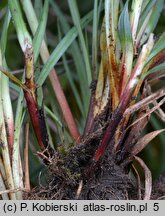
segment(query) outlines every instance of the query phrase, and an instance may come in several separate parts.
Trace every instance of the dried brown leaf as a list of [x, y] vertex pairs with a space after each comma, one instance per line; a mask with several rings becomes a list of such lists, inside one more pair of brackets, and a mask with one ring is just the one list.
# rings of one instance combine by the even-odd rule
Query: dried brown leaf
[[148, 116], [152, 113], [156, 111], [157, 111], [158, 108], [165, 103], [165, 97], [158, 103], [156, 103], [158, 104], [151, 109], [150, 110], [149, 112], [148, 112], [140, 118], [139, 118], [130, 125], [129, 126], [127, 129], [131, 127], [139, 121], [140, 121], [147, 116]]
[[133, 171], [135, 174], [137, 178], [138, 192], [138, 200], [141, 200], [142, 199], [141, 194], [142, 196], [141, 191], [141, 183], [140, 176], [135, 166], [133, 165], [132, 164]]
[[[151, 115], [148, 115], [144, 118], [143, 118], [135, 124], [132, 127], [129, 133], [129, 135], [125, 142], [124, 146], [127, 151], [136, 143], [139, 137], [143, 130], [146, 126], [149, 120], [150, 116]], [[138, 116], [137, 118], [139, 119], [145, 115], [148, 111], [148, 106], [145, 106], [144, 108], [139, 111]]]
[[107, 73], [108, 69], [108, 54], [106, 44], [105, 27], [105, 22], [103, 22], [101, 34], [100, 40], [101, 56], [101, 61], [98, 78], [95, 95], [95, 100], [94, 113], [94, 117], [98, 116], [103, 111], [107, 104], [109, 100], [109, 83], [107, 85], [107, 82], [109, 82], [108, 75]]
[[144, 149], [150, 141], [154, 139], [156, 136], [165, 131], [165, 129], [160, 129], [162, 130], [157, 130], [149, 133], [143, 136], [133, 147], [131, 151], [132, 156], [133, 155], [136, 155]]
[[143, 160], [136, 156], [134, 157], [135, 159], [140, 165], [143, 169], [144, 170], [145, 178], [145, 191], [144, 198], [142, 199], [146, 200], [150, 200], [151, 193], [152, 189], [152, 179], [151, 172], [144, 162]]
[[126, 109], [125, 113], [124, 111], [124, 116], [128, 115], [129, 114], [133, 113], [138, 110], [144, 106], [149, 104], [153, 102], [155, 100], [159, 99], [159, 98], [164, 96], [165, 94], [165, 88], [161, 89], [149, 96], [143, 99], [130, 107]]
[[[165, 122], [165, 114], [163, 110], [159, 107], [158, 108], [155, 112], [160, 119]], [[147, 85], [147, 94], [149, 95], [153, 94], [151, 88], [151, 86], [149, 85]], [[158, 104], [157, 100], [155, 100], [152, 102], [154, 106], [158, 106]]]

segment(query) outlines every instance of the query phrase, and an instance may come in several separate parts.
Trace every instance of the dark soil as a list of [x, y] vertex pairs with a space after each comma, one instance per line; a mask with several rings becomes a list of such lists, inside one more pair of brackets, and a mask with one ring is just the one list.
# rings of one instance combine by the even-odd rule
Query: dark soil
[[[98, 141], [94, 142], [93, 141], [88, 145], [85, 143], [79, 145], [79, 146], [72, 148], [66, 157], [61, 156], [57, 154], [52, 160], [52, 162], [49, 166], [50, 173], [48, 179], [48, 186], [44, 187], [41, 186], [34, 189], [29, 193], [25, 194], [25, 199], [46, 199], [51, 200], [64, 199], [66, 200], [71, 199], [94, 200], [127, 200], [125, 199], [133, 200], [138, 199], [138, 195], [137, 182], [134, 182], [125, 171], [115, 164], [113, 157], [108, 154], [105, 155], [99, 164], [94, 164], [91, 162], [91, 158], [96, 148]], [[153, 183], [151, 199], [165, 199], [165, 172], [160, 178]], [[141, 192], [144, 192], [143, 188]]]
[[95, 151], [99, 143], [98, 136], [93, 136], [88, 139], [88, 142], [85, 142], [77, 146], [72, 148], [65, 157], [60, 155], [56, 155], [52, 161], [49, 167], [50, 173], [48, 179], [49, 179], [49, 183], [47, 187], [38, 187], [34, 189], [31, 193], [26, 195], [25, 199], [69, 199], [98, 200], [105, 199], [114, 200], [137, 199], [137, 192], [136, 183], [132, 181], [126, 173], [120, 167], [116, 165], [113, 158], [108, 152], [111, 152], [107, 149], [107, 154], [103, 157], [99, 164], [93, 163], [92, 158]]
[[164, 173], [159, 177], [160, 178], [153, 183], [153, 187], [151, 199], [156, 200], [154, 199], [158, 199], [165, 200], [165, 173]]

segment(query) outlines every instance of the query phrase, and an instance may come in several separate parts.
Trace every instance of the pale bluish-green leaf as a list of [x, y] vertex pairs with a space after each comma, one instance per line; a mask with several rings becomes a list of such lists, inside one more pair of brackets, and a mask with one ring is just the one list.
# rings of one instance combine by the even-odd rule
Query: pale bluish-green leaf
[[132, 4], [132, 10], [130, 18], [132, 33], [133, 40], [135, 43], [136, 39], [136, 36], [138, 25], [141, 12], [142, 4], [143, 4], [143, 0], [136, 0], [138, 1], [133, 1]]
[[12, 17], [17, 34], [20, 45], [24, 53], [26, 46], [26, 41], [28, 40], [29, 43], [32, 43], [31, 38], [28, 32], [25, 24], [23, 18], [19, 2], [18, 0], [9, 0], [8, 3], [9, 1], [9, 6], [12, 16]]
[[129, 0], [128, 0], [125, 5], [123, 9], [121, 14], [120, 15], [118, 25], [118, 35], [120, 40], [121, 46], [123, 53], [123, 57], [125, 64], [125, 69], [127, 76], [127, 77], [131, 77], [130, 76], [132, 70], [133, 54], [133, 42], [131, 28], [130, 19], [129, 15], [128, 6]]
[[[142, 8], [142, 12], [144, 12], [144, 10], [145, 10], [147, 5], [149, 5], [147, 4], [153, 0], [143, 0]], [[154, 0], [154, 1], [155, 1], [156, 0]]]
[[[86, 116], [88, 111], [89, 97], [89, 86], [87, 81], [87, 76], [84, 70], [84, 65], [82, 53], [78, 42], [77, 40], [74, 40], [69, 50], [68, 51], [71, 56], [73, 59], [75, 66], [76, 72], [75, 70], [74, 75], [72, 72], [72, 78], [74, 78], [73, 74], [74, 76], [75, 74], [77, 82], [79, 83], [80, 91], [79, 93], [83, 102], [84, 116], [84, 117]], [[62, 32], [65, 34], [67, 34], [70, 29], [70, 25], [69, 25], [65, 15], [61, 9], [59, 7], [57, 3], [52, 0], [50, 0], [50, 4], [51, 4], [53, 11], [54, 9], [55, 14], [58, 18], [61, 25]]]
[[[7, 136], [5, 120], [4, 107], [3, 101], [5, 96], [3, 90], [4, 92], [4, 88], [2, 88], [2, 87], [4, 83], [3, 78], [4, 76], [1, 72], [0, 75], [0, 119], [1, 131], [0, 138], [1, 136], [1, 141], [3, 144], [3, 149], [1, 146], [1, 152], [3, 163], [4, 168], [6, 176], [7, 184], [7, 189], [11, 190], [14, 189], [14, 186], [12, 172], [10, 160], [9, 149]], [[12, 199], [16, 199], [15, 195], [14, 193], [10, 193], [10, 198]], [[0, 65], [2, 65], [2, 61], [1, 48], [0, 51]], [[5, 85], [5, 87], [9, 87], [7, 86]]]
[[95, 0], [94, 2], [94, 6], [93, 21], [92, 39], [92, 69], [93, 73], [92, 74], [94, 79], [98, 78], [97, 77], [98, 69], [97, 51], [98, 51], [98, 0]]
[[142, 7], [142, 11], [139, 22], [138, 27], [138, 31], [139, 31], [145, 20], [148, 14], [149, 14], [157, 0], [149, 0], [147, 4], [147, 1], [143, 1]]
[[5, 51], [6, 50], [7, 38], [8, 27], [11, 19], [11, 15], [8, 7], [7, 9], [7, 13], [6, 11], [5, 19], [3, 25], [1, 36], [1, 49], [2, 57], [4, 57]]
[[14, 91], [19, 92], [20, 91], [20, 87], [14, 83], [13, 82], [9, 82], [10, 89], [11, 87]]
[[127, 0], [127, 1], [121, 14], [119, 18], [118, 29], [119, 36], [121, 44], [123, 49], [128, 46], [132, 46], [132, 35], [131, 31], [129, 15], [128, 8], [128, 3], [129, 1]]
[[[68, 48], [77, 36], [78, 34], [77, 30], [74, 26], [65, 36], [60, 42], [54, 50], [47, 61], [43, 68], [37, 81], [37, 84], [42, 85], [46, 79], [49, 74], [51, 70], [58, 61], [62, 56], [64, 53]], [[81, 21], [81, 27], [83, 28], [91, 21], [93, 13], [91, 12], [89, 12]]]
[[[78, 106], [83, 116], [83, 108], [82, 103], [80, 97], [80, 96], [74, 82], [73, 75], [71, 71], [68, 62], [67, 64], [67, 60], [65, 54], [64, 54], [62, 58], [64, 67], [66, 74], [68, 80], [71, 88], [76, 100]], [[58, 23], [58, 29], [59, 41], [60, 41], [62, 37], [60, 25]]]
[[[34, 3], [34, 7], [36, 15], [38, 20], [41, 18], [42, 14], [41, 12], [42, 12], [43, 5], [41, 0], [35, 0]], [[45, 0], [48, 1], [50, 0]]]
[[165, 32], [163, 32], [159, 39], [155, 44], [152, 50], [152, 51], [149, 56], [147, 60], [146, 64], [155, 56], [161, 51], [164, 49], [165, 49]]
[[68, 0], [68, 2], [71, 13], [74, 24], [78, 32], [79, 37], [80, 41], [80, 44], [81, 46], [84, 59], [85, 67], [87, 75], [88, 86], [89, 85], [90, 85], [92, 80], [92, 76], [90, 64], [89, 59], [89, 54], [87, 50], [87, 45], [86, 47], [85, 39], [83, 34], [81, 25], [79, 12], [76, 1], [74, 0]]
[[151, 69], [146, 73], [142, 75], [141, 79], [143, 79], [147, 76], [153, 73], [154, 73], [164, 70], [165, 72], [165, 63], [162, 63], [158, 65]]
[[148, 38], [151, 32], [153, 32], [157, 24], [160, 17], [161, 11], [163, 10], [164, 0], [158, 0], [160, 1], [156, 1], [155, 3], [149, 11], [146, 12], [150, 13], [148, 12], [152, 11], [151, 15], [148, 21], [144, 30], [143, 34], [139, 43], [140, 43], [139, 46], [140, 46], [145, 43], [145, 42]]
[[[9, 81], [8, 77], [3, 74], [1, 74], [1, 86], [0, 84], [1, 92], [1, 100], [4, 102], [2, 103], [3, 109], [3, 114], [6, 128], [5, 126], [6, 134], [7, 132], [7, 127], [8, 129], [8, 136], [10, 136], [14, 139], [15, 134], [14, 133], [14, 120], [12, 107], [10, 95], [9, 86]], [[7, 65], [5, 59], [5, 55], [7, 40], [8, 29], [11, 17], [11, 15], [9, 9], [7, 9], [7, 11], [4, 22], [2, 30], [1, 39], [2, 56], [3, 62], [2, 60], [1, 66], [6, 69], [7, 67]], [[11, 173], [13, 180], [14, 187], [16, 188], [20, 187], [20, 177], [21, 169], [17, 166], [15, 170], [15, 173]], [[9, 139], [7, 139], [8, 143], [6, 144], [9, 146], [13, 145], [13, 153], [12, 157], [14, 158], [14, 161], [18, 161], [19, 155], [19, 151], [17, 155], [15, 155], [15, 152], [17, 152], [17, 148], [15, 148], [13, 141], [9, 143]], [[22, 199], [21, 192], [19, 192], [15, 194], [17, 198]], [[18, 183], [17, 185], [15, 180], [19, 180], [19, 185]], [[12, 163], [12, 168], [15, 164]], [[7, 174], [7, 169], [6, 172]]]
[[44, 38], [44, 37], [46, 26], [48, 14], [48, 10], [49, 2], [48, 0], [45, 0], [44, 7], [43, 6], [42, 16], [40, 21], [36, 32], [34, 36], [33, 41], [34, 57], [34, 62], [35, 64], [39, 55], [41, 44]]
[[[3, 74], [1, 74], [1, 76], [2, 82], [0, 87], [2, 92], [3, 106], [4, 114], [6, 123], [6, 127], [10, 127], [12, 125], [10, 124], [13, 120], [13, 114], [11, 102], [9, 87], [9, 82], [8, 77]], [[10, 12], [8, 8], [7, 9], [7, 10], [4, 21], [1, 36], [0, 45], [1, 49], [0, 50], [2, 55], [2, 59], [0, 61], [2, 61], [0, 64], [5, 69], [7, 69], [7, 66], [5, 58], [5, 54], [7, 42], [8, 30], [9, 25], [11, 18]], [[10, 135], [12, 136], [13, 135], [13, 131], [10, 131]]]
[[[12, 163], [13, 178], [14, 182], [15, 188], [19, 188], [19, 187], [23, 186], [22, 177], [24, 176], [20, 175], [24, 172], [21, 170], [20, 169], [20, 146], [19, 148], [20, 140], [20, 136], [22, 124], [24, 117], [23, 111], [24, 109], [24, 102], [23, 104], [24, 99], [24, 95], [22, 89], [19, 93], [19, 94], [16, 111], [15, 122], [14, 140], [13, 148]], [[21, 197], [21, 194], [19, 193], [17, 193], [18, 198]]]
[[54, 114], [56, 113], [54, 113], [46, 106], [44, 106], [44, 109], [47, 115], [50, 116], [61, 128], [63, 126], [61, 122], [61, 121], [57, 115]]
[[98, 21], [99, 21], [101, 16], [101, 12], [104, 8], [104, 4], [103, 6], [104, 1], [103, 0], [99, 0], [98, 9]]
[[82, 115], [83, 115], [83, 108], [82, 101], [79, 95], [78, 91], [72, 78], [72, 73], [71, 68], [70, 70], [68, 63], [67, 65], [67, 60], [64, 54], [63, 58], [63, 62], [66, 74], [71, 87], [73, 93], [75, 97], [77, 103]]

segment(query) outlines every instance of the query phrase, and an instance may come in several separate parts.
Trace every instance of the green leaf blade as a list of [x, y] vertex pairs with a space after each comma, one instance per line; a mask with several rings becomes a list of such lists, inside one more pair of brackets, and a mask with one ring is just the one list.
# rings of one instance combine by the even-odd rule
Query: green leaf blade
[[44, 37], [46, 26], [48, 14], [49, 3], [50, 2], [46, 0], [44, 4], [44, 6], [41, 19], [38, 26], [37, 30], [34, 36], [33, 41], [34, 57], [34, 62], [35, 64], [39, 55], [41, 44], [44, 39]]
[[[51, 70], [61, 57], [71, 44], [74, 40], [77, 37], [78, 33], [75, 27], [73, 27], [66, 35], [57, 46], [52, 53], [44, 66], [38, 78], [37, 83], [38, 85], [42, 85], [46, 79], [49, 74]], [[90, 12], [82, 19], [81, 24], [83, 29], [91, 20], [94, 13]]]

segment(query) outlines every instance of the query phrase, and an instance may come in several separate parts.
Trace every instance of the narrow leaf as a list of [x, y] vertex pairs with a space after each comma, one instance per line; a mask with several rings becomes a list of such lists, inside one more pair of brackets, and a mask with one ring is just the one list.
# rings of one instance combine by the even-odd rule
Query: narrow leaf
[[127, 108], [124, 113], [124, 116], [128, 116], [127, 115], [135, 112], [141, 108], [153, 102], [153, 101], [158, 99], [164, 96], [165, 94], [165, 88], [163, 88], [145, 98], [139, 101], [133, 105]]
[[132, 43], [132, 35], [130, 23], [129, 16], [128, 7], [128, 3], [129, 1], [127, 0], [127, 1], [121, 14], [119, 18], [118, 28], [119, 36], [123, 50], [125, 49], [127, 45], [131, 45]]
[[157, 130], [149, 133], [145, 135], [136, 143], [132, 149], [131, 154], [136, 155], [144, 149], [150, 141], [154, 139], [156, 136], [165, 131], [165, 129], [160, 129], [162, 130]]
[[93, 21], [92, 39], [92, 64], [93, 76], [96, 80], [98, 69], [96, 68], [98, 67], [97, 63], [98, 65], [97, 57], [98, 41], [98, 0], [94, 1], [94, 6]]
[[35, 0], [34, 3], [34, 7], [36, 14], [38, 20], [42, 15], [42, 10], [43, 4], [41, 0]]
[[142, 80], [149, 75], [157, 72], [164, 71], [165, 71], [165, 63], [161, 63], [163, 64], [160, 64], [156, 66], [150, 70], [146, 73], [144, 73], [141, 77]]
[[7, 9], [7, 10], [4, 22], [2, 31], [1, 36], [1, 48], [2, 56], [3, 58], [6, 49], [7, 39], [8, 26], [9, 26], [11, 18], [11, 15], [9, 9]]
[[120, 66], [120, 71], [119, 73], [121, 77], [121, 81], [120, 83], [121, 85], [119, 90], [120, 96], [121, 96], [127, 84], [132, 71], [133, 55], [134, 50], [133, 49], [133, 41], [131, 29], [130, 18], [129, 19], [128, 2], [130, 1], [127, 1], [121, 14], [119, 18], [118, 29], [119, 37], [123, 54]]
[[[13, 150], [14, 134], [14, 122], [12, 106], [10, 94], [9, 85], [9, 81], [8, 77], [3, 74], [1, 76], [2, 80], [1, 89], [2, 93], [3, 107], [4, 114], [5, 124], [7, 135], [8, 144], [10, 153], [10, 157], [11, 155]], [[7, 7], [7, 12], [4, 20], [1, 37], [0, 46], [1, 46], [2, 58], [0, 61], [0, 65], [5, 68], [7, 68], [6, 60], [5, 59], [5, 55], [7, 40], [8, 28], [10, 23], [11, 17], [11, 15], [9, 10]]]
[[[24, 116], [23, 111], [24, 105], [23, 101], [24, 99], [23, 92], [21, 89], [18, 99], [16, 111], [15, 123], [14, 140], [13, 150], [14, 149], [12, 156], [12, 165], [13, 179], [15, 188], [18, 188], [23, 187], [23, 172], [21, 172], [20, 168], [21, 166], [20, 153], [20, 149], [19, 145], [20, 143], [20, 138], [21, 128]], [[16, 195], [18, 199], [22, 199], [22, 194], [21, 192], [17, 192]]]
[[[75, 66], [76, 71], [77, 79], [80, 85], [79, 84], [80, 90], [80, 94], [83, 102], [84, 116], [84, 120], [87, 115], [89, 102], [89, 86], [87, 80], [86, 74], [84, 71], [84, 62], [83, 57], [81, 53], [81, 49], [77, 40], [74, 40], [71, 46], [68, 51], [71, 56], [73, 59]], [[66, 17], [64, 13], [60, 8], [58, 4], [53, 0], [50, 0], [50, 3], [55, 14], [58, 18], [61, 25], [62, 32], [66, 35], [70, 29], [70, 26]]]
[[132, 8], [131, 21], [131, 25], [132, 33], [133, 41], [135, 42], [136, 35], [137, 31], [138, 23], [139, 23], [139, 19], [141, 11], [141, 7], [142, 7], [143, 0], [135, 0], [137, 1], [133, 1], [132, 4]]
[[165, 32], [163, 32], [159, 39], [155, 44], [152, 51], [149, 56], [146, 62], [146, 64], [155, 56], [161, 51], [164, 49], [165, 49], [165, 42], [164, 44], [165, 38]]
[[118, 91], [119, 83], [116, 60], [115, 50], [116, 50], [117, 30], [118, 13], [119, 7], [119, 1], [113, 1], [106, 0], [105, 3], [105, 23], [106, 43], [106, 48], [108, 52], [108, 56], [106, 64], [108, 64], [108, 70], [110, 83], [111, 89], [110, 93], [111, 95], [112, 107], [112, 111], [114, 111], [117, 106], [119, 102], [119, 98]]
[[[2, 154], [2, 158], [6, 175], [7, 182], [7, 189], [11, 190], [14, 189], [14, 186], [12, 173], [10, 157], [9, 149], [8, 147], [7, 136], [5, 128], [5, 123], [3, 111], [3, 106], [1, 94], [1, 87], [0, 90], [0, 133], [1, 131], [0, 136], [1, 144], [0, 149]], [[10, 193], [10, 199], [16, 199], [16, 198], [14, 193]], [[0, 74], [0, 87], [1, 85], [2, 80], [1, 77], [1, 72]]]
[[31, 43], [31, 38], [28, 32], [22, 16], [22, 13], [20, 7], [19, 1], [15, 0], [9, 0], [9, 6], [12, 16], [13, 21], [17, 32], [19, 42], [21, 47], [24, 53], [26, 46], [26, 41], [30, 41], [28, 42]]
[[138, 27], [138, 31], [139, 31], [145, 21], [146, 18], [152, 9], [157, 0], [148, 0], [148, 3], [147, 0], [145, 0], [144, 2], [143, 0], [142, 11], [140, 18]]
[[30, 90], [18, 79], [16, 78], [18, 77], [16, 77], [11, 73], [9, 71], [5, 70], [0, 66], [0, 71], [3, 73], [10, 79], [19, 86], [23, 89], [28, 92]]
[[[5, 191], [6, 189], [6, 187], [4, 181], [2, 177], [1, 172], [0, 173], [0, 192], [1, 192]], [[8, 194], [4, 193], [4, 195], [2, 192], [1, 196], [2, 196], [2, 200], [9, 200]]]
[[48, 11], [49, 1], [46, 0], [44, 4], [44, 7], [42, 12], [42, 16], [40, 21], [36, 32], [33, 39], [33, 43], [34, 57], [34, 64], [35, 64], [37, 59], [39, 55], [41, 44], [44, 38], [45, 31], [47, 20], [48, 15]]
[[146, 200], [149, 200], [151, 195], [152, 187], [152, 177], [151, 172], [146, 165], [143, 160], [136, 156], [134, 157], [136, 161], [140, 164], [144, 171], [145, 175], [145, 191], [144, 198], [142, 199]]
[[[66, 73], [66, 75], [70, 85], [75, 98], [78, 106], [83, 116], [83, 108], [79, 93], [78, 92], [75, 84], [74, 81], [72, 73], [69, 67], [69, 63], [68, 65], [67, 60], [65, 54], [64, 54], [62, 58], [62, 59]], [[59, 41], [60, 41], [62, 36], [61, 33], [60, 25], [58, 25], [58, 27]]]
[[160, 1], [156, 1], [152, 8], [152, 13], [149, 19], [144, 32], [143, 33], [143, 34], [139, 43], [139, 46], [141, 46], [148, 38], [151, 32], [153, 32], [158, 22], [161, 12], [163, 8], [164, 2], [164, 0], [158, 0]]
[[75, 0], [68, 0], [68, 2], [71, 13], [73, 21], [78, 33], [78, 35], [80, 39], [80, 45], [82, 49], [82, 54], [83, 52], [85, 66], [86, 70], [88, 84], [89, 86], [92, 80], [92, 76], [90, 64], [89, 59], [89, 55], [85, 41], [85, 40], [82, 30], [80, 18], [78, 9], [77, 4]]
[[[46, 79], [49, 74], [51, 70], [61, 57], [74, 40], [77, 37], [78, 33], [76, 27], [73, 27], [65, 36], [60, 42], [54, 50], [48, 59], [43, 68], [41, 72], [37, 81], [38, 86], [39, 85], [42, 85]], [[83, 28], [91, 21], [93, 13], [91, 12], [89, 12], [81, 21], [81, 27]]]

